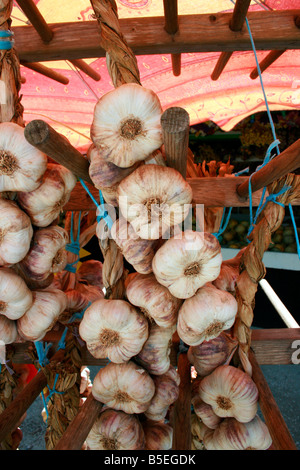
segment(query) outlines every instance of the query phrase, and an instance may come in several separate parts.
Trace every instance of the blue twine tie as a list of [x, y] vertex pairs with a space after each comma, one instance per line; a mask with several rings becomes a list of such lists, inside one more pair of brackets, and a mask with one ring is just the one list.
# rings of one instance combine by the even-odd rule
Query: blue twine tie
[[4, 31], [0, 31], [0, 50], [10, 50], [13, 48], [14, 44], [14, 40], [12, 39], [14, 34], [12, 31], [6, 30], [2, 30]]
[[100, 204], [99, 204], [90, 191], [82, 179], [79, 179], [79, 180], [81, 184], [92, 200], [97, 207], [97, 216], [96, 218], [98, 223], [102, 220], [104, 220], [107, 225], [110, 230], [112, 228], [113, 222], [107, 211], [105, 209], [105, 204], [103, 196], [101, 190], [99, 190], [99, 192]]
[[78, 227], [78, 231], [76, 240], [74, 240], [73, 233], [73, 211], [71, 215], [71, 220], [70, 237], [71, 241], [70, 243], [66, 245], [66, 250], [76, 255], [77, 255], [77, 259], [73, 262], [66, 265], [65, 270], [70, 272], [75, 273], [77, 269], [76, 265], [78, 264], [80, 251], [80, 246], [79, 242], [80, 236], [80, 228], [81, 216], [81, 212], [80, 210], [79, 216]]

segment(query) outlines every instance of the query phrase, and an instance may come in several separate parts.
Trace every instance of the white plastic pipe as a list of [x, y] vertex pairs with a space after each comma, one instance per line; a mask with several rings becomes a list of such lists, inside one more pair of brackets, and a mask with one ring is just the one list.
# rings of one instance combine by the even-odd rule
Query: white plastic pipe
[[292, 328], [299, 328], [299, 325], [285, 306], [275, 292], [268, 282], [264, 279], [262, 279], [259, 283], [263, 290], [286, 325], [287, 327]]

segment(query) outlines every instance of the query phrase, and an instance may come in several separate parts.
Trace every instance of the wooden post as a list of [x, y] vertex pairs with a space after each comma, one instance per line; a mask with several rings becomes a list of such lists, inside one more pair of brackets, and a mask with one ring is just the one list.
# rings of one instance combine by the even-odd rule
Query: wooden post
[[[280, 57], [286, 50], [286, 49], [282, 50], [274, 50], [269, 52], [267, 56], [263, 59], [259, 65], [259, 66], [261, 73], [262, 73]], [[251, 71], [250, 76], [251, 79], [256, 79], [258, 76], [258, 68], [256, 67]]]
[[44, 65], [37, 62], [35, 63], [31, 63], [23, 61], [21, 61], [21, 65], [36, 72], [53, 80], [66, 85], [69, 83], [69, 79], [63, 75], [48, 67]]
[[56, 132], [52, 127], [42, 120], [32, 120], [25, 128], [24, 134], [27, 141], [32, 145], [47, 155], [55, 161], [69, 169], [76, 176], [92, 184], [93, 184], [88, 172], [89, 164], [88, 160], [84, 158], [80, 152], [71, 145], [67, 138]]
[[16, 0], [22, 10], [29, 20], [32, 25], [35, 29], [39, 35], [43, 42], [47, 43], [51, 41], [53, 37], [53, 34], [50, 28], [47, 24], [33, 0]]
[[83, 60], [81, 59], [72, 59], [74, 60], [70, 60], [70, 61], [73, 65], [79, 69], [91, 78], [96, 81], [100, 81], [101, 80], [101, 76], [89, 65]]
[[179, 396], [172, 410], [173, 441], [173, 450], [191, 450], [191, 383], [190, 364], [186, 353], [180, 353], [178, 359], [178, 372], [180, 377]]
[[[176, 34], [179, 28], [178, 13], [178, 9], [177, 0], [164, 0], [164, 5], [165, 25], [165, 29], [168, 34], [172, 35]], [[181, 53], [174, 54], [176, 53], [171, 54], [172, 68], [174, 76], [179, 76], [181, 72]]]

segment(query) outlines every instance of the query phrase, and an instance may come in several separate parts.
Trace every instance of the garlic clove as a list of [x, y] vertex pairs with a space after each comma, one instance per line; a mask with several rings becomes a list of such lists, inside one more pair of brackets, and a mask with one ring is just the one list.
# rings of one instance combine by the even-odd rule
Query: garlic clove
[[5, 191], [33, 191], [40, 185], [42, 177], [47, 167], [47, 156], [28, 143], [24, 135], [24, 128], [12, 122], [2, 122], [0, 125], [0, 192]]
[[221, 247], [216, 237], [209, 233], [186, 230], [186, 231], [167, 240], [157, 251], [153, 259], [152, 268], [158, 282], [167, 287], [174, 296], [178, 298], [185, 299], [192, 297], [197, 291], [201, 287], [217, 278], [220, 272], [222, 260]]
[[132, 226], [137, 235], [143, 239], [150, 239], [154, 240], [160, 238], [173, 227], [183, 222], [190, 210], [190, 205], [192, 201], [192, 189], [179, 172], [172, 168], [152, 164], [140, 166], [120, 183], [118, 189], [118, 201], [121, 214]]
[[[0, 315], [0, 344], [4, 344], [4, 345], [13, 343], [17, 340], [18, 336], [17, 326], [15, 321], [10, 319], [3, 315]], [[0, 354], [0, 358], [1, 360], [1, 356]]]
[[16, 320], [22, 317], [28, 309], [32, 306], [33, 300], [33, 296], [31, 291], [21, 277], [16, 274], [12, 268], [0, 268], [0, 317], [5, 316], [11, 320]]
[[182, 303], [182, 301], [174, 297], [167, 288], [158, 283], [154, 275], [152, 274], [145, 275], [141, 274], [137, 274], [128, 285], [126, 291], [126, 295], [130, 303], [140, 308], [146, 317], [152, 319], [161, 327], [170, 327], [177, 323], [178, 310]]
[[196, 346], [200, 344], [204, 341], [209, 341], [218, 336], [221, 332], [230, 329], [234, 323], [237, 310], [237, 300], [229, 293], [218, 289], [210, 284], [208, 284], [198, 290], [194, 296], [185, 300], [182, 306], [179, 310], [178, 316], [177, 331], [179, 336], [184, 342], [190, 346]]
[[79, 327], [79, 333], [81, 337], [86, 343], [88, 349], [93, 356], [97, 358], [107, 358], [115, 363], [124, 363], [140, 352], [144, 344], [148, 337], [148, 323], [145, 317], [134, 307], [124, 300], [114, 299], [101, 299], [94, 302], [85, 312]]
[[162, 108], [159, 100], [156, 94], [151, 90], [134, 83], [126, 83], [107, 93], [100, 98], [97, 103], [94, 110], [94, 116], [91, 128], [91, 138], [96, 147], [100, 149], [104, 147], [108, 150], [104, 154], [107, 160], [122, 168], [128, 168], [135, 164], [135, 162], [143, 160], [162, 145], [162, 133], [160, 120], [162, 112]]
[[116, 364], [112, 362], [108, 364], [97, 373], [93, 382], [92, 393], [95, 399], [111, 408], [124, 411], [129, 414], [136, 414], [143, 413], [148, 408], [155, 391], [155, 386], [153, 381], [148, 372], [138, 365], [131, 361], [121, 364]]
[[240, 369], [226, 364], [215, 369], [212, 373], [201, 380], [199, 387], [199, 397], [206, 403], [211, 405], [216, 415], [222, 418], [233, 417], [240, 422], [245, 423], [251, 421], [257, 413], [258, 401], [258, 391], [255, 384], [249, 375]]
[[77, 180], [71, 171], [61, 165], [57, 164], [48, 163], [47, 168], [43, 176], [43, 181], [37, 189], [29, 192], [18, 192], [18, 202], [24, 211], [29, 215], [33, 225], [40, 227], [46, 227], [53, 223], [60, 214], [65, 204], [69, 201], [71, 193], [76, 184]]
[[173, 433], [173, 429], [170, 424], [164, 422], [160, 422], [149, 420], [151, 419], [147, 419], [141, 423], [144, 431], [146, 444], [145, 445], [145, 450], [172, 450]]

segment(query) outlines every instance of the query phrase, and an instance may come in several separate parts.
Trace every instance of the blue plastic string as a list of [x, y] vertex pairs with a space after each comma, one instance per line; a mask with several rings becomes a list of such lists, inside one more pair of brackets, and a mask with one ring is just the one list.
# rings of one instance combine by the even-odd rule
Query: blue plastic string
[[97, 207], [98, 211], [97, 217], [97, 221], [98, 223], [103, 219], [106, 223], [109, 229], [111, 229], [113, 222], [107, 211], [105, 211], [104, 206], [105, 202], [101, 191], [100, 189], [99, 192], [100, 204], [99, 204], [90, 191], [82, 179], [79, 179], [79, 180], [81, 184], [84, 188]]
[[65, 270], [70, 272], [75, 273], [77, 269], [76, 265], [77, 265], [79, 260], [80, 246], [79, 242], [80, 236], [80, 228], [81, 216], [81, 212], [79, 213], [78, 230], [77, 236], [76, 240], [74, 240], [73, 233], [73, 213], [72, 211], [71, 218], [70, 238], [71, 242], [70, 243], [66, 245], [66, 250], [76, 255], [77, 255], [77, 259], [73, 262], [66, 265]]
[[293, 211], [292, 206], [291, 204], [288, 205], [290, 213], [290, 214], [292, 221], [293, 226], [295, 234], [296, 243], [297, 247], [297, 251], [299, 259], [300, 259], [300, 246], [299, 237], [296, 224], [294, 215]]
[[4, 31], [0, 31], [0, 50], [10, 50], [13, 48], [14, 44], [14, 40], [7, 40], [7, 38], [12, 38], [13, 36], [13, 32], [6, 30], [2, 30]]

